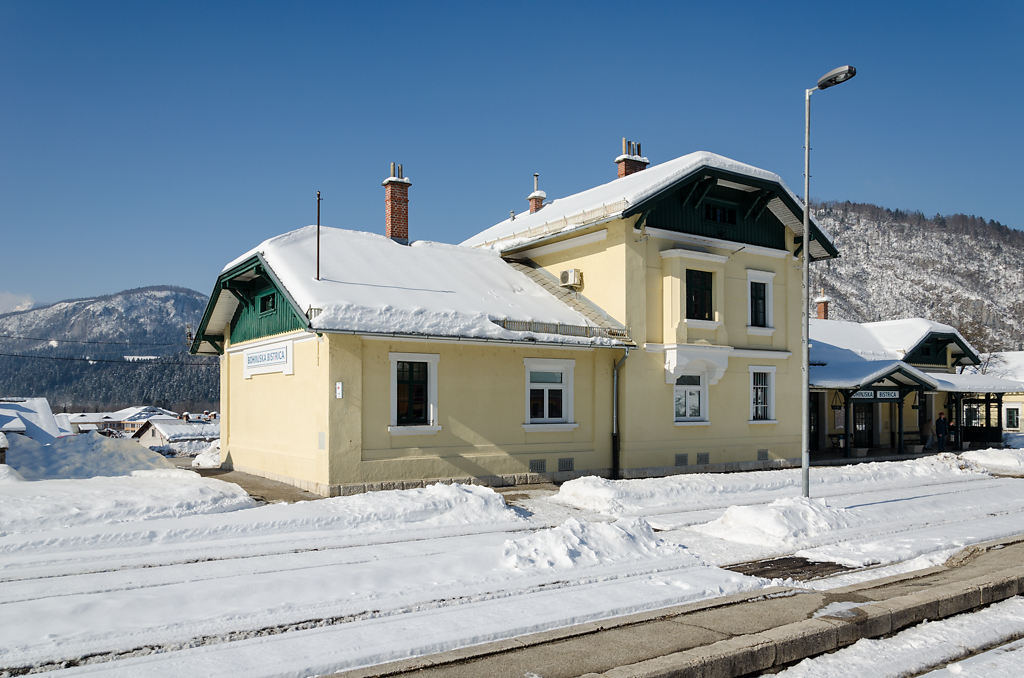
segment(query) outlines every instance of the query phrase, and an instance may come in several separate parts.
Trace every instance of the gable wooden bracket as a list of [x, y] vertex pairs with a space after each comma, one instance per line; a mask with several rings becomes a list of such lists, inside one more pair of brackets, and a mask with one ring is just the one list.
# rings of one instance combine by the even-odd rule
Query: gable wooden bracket
[[762, 190], [752, 202], [744, 217], [744, 221], [747, 221], [757, 210], [752, 220], [757, 221], [766, 208], [772, 194], [768, 191]]
[[702, 189], [693, 207], [695, 211], [699, 210], [702, 203], [716, 182], [716, 180], [712, 177], [708, 177], [705, 181]]
[[200, 337], [201, 342], [202, 340], [211, 344], [218, 354], [223, 354], [223, 340], [224, 339], [205, 334]]

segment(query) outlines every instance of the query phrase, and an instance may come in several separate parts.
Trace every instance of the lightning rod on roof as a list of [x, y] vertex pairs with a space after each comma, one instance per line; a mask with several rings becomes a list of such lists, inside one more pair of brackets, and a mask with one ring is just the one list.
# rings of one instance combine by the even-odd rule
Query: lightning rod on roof
[[317, 232], [316, 245], [316, 280], [320, 280], [320, 203], [322, 199], [319, 189], [316, 193]]

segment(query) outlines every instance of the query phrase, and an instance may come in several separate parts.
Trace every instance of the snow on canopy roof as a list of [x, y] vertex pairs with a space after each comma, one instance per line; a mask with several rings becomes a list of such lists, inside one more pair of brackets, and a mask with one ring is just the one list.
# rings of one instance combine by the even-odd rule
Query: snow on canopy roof
[[972, 393], [1014, 393], [1022, 390], [1022, 385], [1019, 381], [1004, 379], [994, 375], [969, 373], [927, 373], [938, 382], [938, 391], [943, 392]]
[[556, 333], [508, 330], [491, 320], [508, 320], [547, 324], [596, 327], [594, 323], [557, 299], [491, 251], [423, 241], [402, 245], [380, 234], [321, 227], [321, 277], [316, 280], [316, 226], [307, 226], [265, 241], [226, 266], [225, 272], [259, 254], [315, 330], [509, 340], [531, 340], [540, 342], [612, 345], [620, 342], [600, 336], [569, 336]]
[[[938, 384], [933, 378], [935, 374], [928, 374], [899, 360], [852, 360], [844, 362], [831, 362], [824, 364], [811, 364], [810, 369], [809, 386], [816, 388], [854, 390], [874, 384], [887, 382], [905, 385], [923, 385], [934, 389]], [[812, 352], [812, 361], [817, 362]]]
[[[618, 215], [704, 167], [713, 168], [778, 184], [798, 206], [802, 203], [775, 173], [707, 151], [698, 151], [645, 169], [596, 187], [552, 201], [537, 212], [518, 215], [513, 219], [507, 219], [463, 241], [462, 245], [506, 250], [551, 234]], [[802, 219], [802, 214], [795, 215], [795, 221]], [[815, 220], [815, 226], [822, 230]]]
[[0, 398], [0, 431], [11, 433], [21, 433], [43, 444], [50, 443], [62, 434], [46, 398], [35, 397], [33, 398]]
[[817, 388], [856, 389], [884, 380], [902, 384], [922, 384], [934, 388], [937, 384], [929, 375], [901, 361], [902, 354], [886, 346], [867, 324], [845, 321], [810, 319], [810, 385]]

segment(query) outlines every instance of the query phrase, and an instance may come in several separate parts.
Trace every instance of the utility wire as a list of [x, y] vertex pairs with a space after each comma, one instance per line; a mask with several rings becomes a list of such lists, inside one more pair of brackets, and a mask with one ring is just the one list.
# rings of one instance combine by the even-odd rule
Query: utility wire
[[179, 342], [159, 343], [114, 342], [106, 341], [74, 340], [70, 339], [34, 337], [0, 334], [0, 338], [37, 341], [52, 341], [68, 343], [94, 344], [109, 345], [140, 346], [168, 346], [177, 345]]
[[0, 353], [0, 357], [8, 357], [28, 359], [65, 361], [96, 363], [112, 363], [136, 366], [166, 365], [177, 366], [218, 366], [218, 363], [212, 362], [177, 362], [146, 360], [136, 360], [89, 358], [65, 357], [51, 356], [14, 354], [8, 353]]

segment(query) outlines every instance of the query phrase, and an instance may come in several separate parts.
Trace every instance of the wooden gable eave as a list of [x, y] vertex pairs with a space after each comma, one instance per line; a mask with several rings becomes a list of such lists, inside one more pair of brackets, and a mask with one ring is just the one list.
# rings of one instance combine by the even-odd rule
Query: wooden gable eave
[[[240, 312], [248, 302], [247, 293], [253, 286], [245, 284], [260, 277], [265, 278], [279, 293], [296, 322], [307, 329], [311, 329], [309, 320], [299, 308], [291, 294], [276, 275], [261, 254], [257, 253], [219, 275], [189, 350], [193, 354], [222, 354], [227, 340], [224, 334], [224, 327], [230, 327], [237, 321]], [[220, 327], [211, 327], [211, 321], [218, 316], [225, 321], [215, 323]]]
[[925, 345], [939, 343], [945, 349], [952, 345], [959, 348], [959, 353], [953, 352], [953, 366], [968, 365], [981, 365], [981, 358], [963, 338], [958, 333], [940, 332], [930, 332], [905, 354], [904, 361], [909, 363], [932, 364], [921, 361], [921, 352]]
[[[784, 226], [800, 236], [803, 230], [803, 205], [798, 203], [779, 183], [704, 165], [681, 177], [627, 208], [621, 213], [623, 218], [641, 214], [649, 214], [656, 204], [666, 199], [682, 186], [692, 182], [683, 205], [698, 208], [714, 185], [736, 184], [752, 188], [750, 200], [741, 206], [744, 220], [758, 220], [765, 210], [769, 210]], [[820, 260], [839, 257], [838, 251], [832, 242], [824, 234], [812, 218], [810, 222], [810, 240], [816, 242], [823, 254], [816, 254], [812, 248], [812, 260]], [[786, 218], [780, 217], [780, 211]]]

